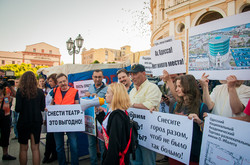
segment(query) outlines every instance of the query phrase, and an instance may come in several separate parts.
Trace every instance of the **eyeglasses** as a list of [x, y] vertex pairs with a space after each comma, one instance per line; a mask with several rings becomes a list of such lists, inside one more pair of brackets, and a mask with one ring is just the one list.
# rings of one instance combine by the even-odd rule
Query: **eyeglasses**
[[58, 84], [66, 83], [68, 81], [66, 80], [62, 80], [64, 81], [59, 81]]

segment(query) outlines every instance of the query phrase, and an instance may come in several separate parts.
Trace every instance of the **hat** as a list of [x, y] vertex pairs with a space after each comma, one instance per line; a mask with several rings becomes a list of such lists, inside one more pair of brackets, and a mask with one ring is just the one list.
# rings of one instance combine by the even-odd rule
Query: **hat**
[[130, 71], [128, 72], [133, 73], [141, 72], [145, 71], [145, 67], [143, 65], [139, 64], [136, 64], [132, 66]]

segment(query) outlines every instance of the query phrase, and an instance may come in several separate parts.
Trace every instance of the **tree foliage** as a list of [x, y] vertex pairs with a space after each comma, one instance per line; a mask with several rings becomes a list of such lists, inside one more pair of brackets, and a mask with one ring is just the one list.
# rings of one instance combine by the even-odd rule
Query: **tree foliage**
[[2, 66], [1, 65], [0, 69], [7, 71], [6, 70], [10, 71], [14, 71], [15, 73], [15, 75], [17, 78], [22, 76], [22, 74], [23, 74], [27, 71], [32, 71], [36, 76], [37, 77], [38, 77], [37, 72], [38, 69], [43, 68], [48, 68], [48, 66], [40, 66], [32, 67], [32, 65], [31, 64], [27, 64], [24, 63], [20, 64], [10, 64]]
[[95, 60], [95, 61], [90, 64], [97, 64], [101, 63], [97, 60]]

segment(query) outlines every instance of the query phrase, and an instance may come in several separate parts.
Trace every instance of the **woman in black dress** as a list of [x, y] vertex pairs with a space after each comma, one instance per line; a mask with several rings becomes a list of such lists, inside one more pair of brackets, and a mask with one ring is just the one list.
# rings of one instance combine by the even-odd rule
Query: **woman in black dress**
[[44, 111], [45, 105], [45, 97], [42, 89], [37, 88], [37, 81], [34, 73], [30, 71], [26, 71], [22, 76], [19, 83], [19, 87], [16, 94], [16, 112], [20, 113], [17, 125], [18, 135], [18, 141], [20, 144], [20, 150], [19, 157], [20, 165], [26, 165], [27, 163], [28, 140], [30, 139], [33, 165], [37, 165], [40, 164], [40, 156], [39, 145], [41, 130], [41, 126], [43, 121], [41, 111]]
[[112, 83], [108, 88], [106, 95], [106, 101], [109, 105], [109, 112], [106, 116], [102, 124], [103, 129], [103, 133], [105, 141], [105, 150], [103, 154], [103, 159], [102, 164], [105, 165], [125, 164], [129, 164], [129, 153], [128, 151], [125, 155], [121, 156], [128, 144], [128, 142], [130, 138], [130, 120], [128, 116], [126, 111], [130, 106], [130, 100], [126, 89], [124, 85], [120, 83]]

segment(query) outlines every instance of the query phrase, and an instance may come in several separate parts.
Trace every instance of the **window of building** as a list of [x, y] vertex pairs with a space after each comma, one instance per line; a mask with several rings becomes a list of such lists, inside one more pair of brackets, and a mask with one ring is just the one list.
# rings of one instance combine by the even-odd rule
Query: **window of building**
[[109, 60], [108, 59], [108, 51], [106, 49], [105, 54], [105, 61]]
[[5, 60], [2, 60], [2, 64], [5, 64]]
[[36, 48], [33, 48], [33, 52], [36, 52]]
[[44, 49], [41, 49], [41, 52], [44, 53]]
[[245, 6], [242, 10], [242, 12], [245, 12], [250, 11], [250, 5]]
[[202, 24], [212, 21], [222, 18], [224, 17], [219, 13], [215, 11], [209, 11], [207, 12], [200, 17], [196, 23], [196, 26]]
[[12, 64], [15, 64], [15, 61], [12, 61]]
[[52, 54], [52, 50], [49, 50], [49, 53]]
[[177, 28], [177, 32], [180, 33], [184, 31], [185, 27], [186, 26], [182, 23], [181, 23], [179, 24], [178, 24]]

